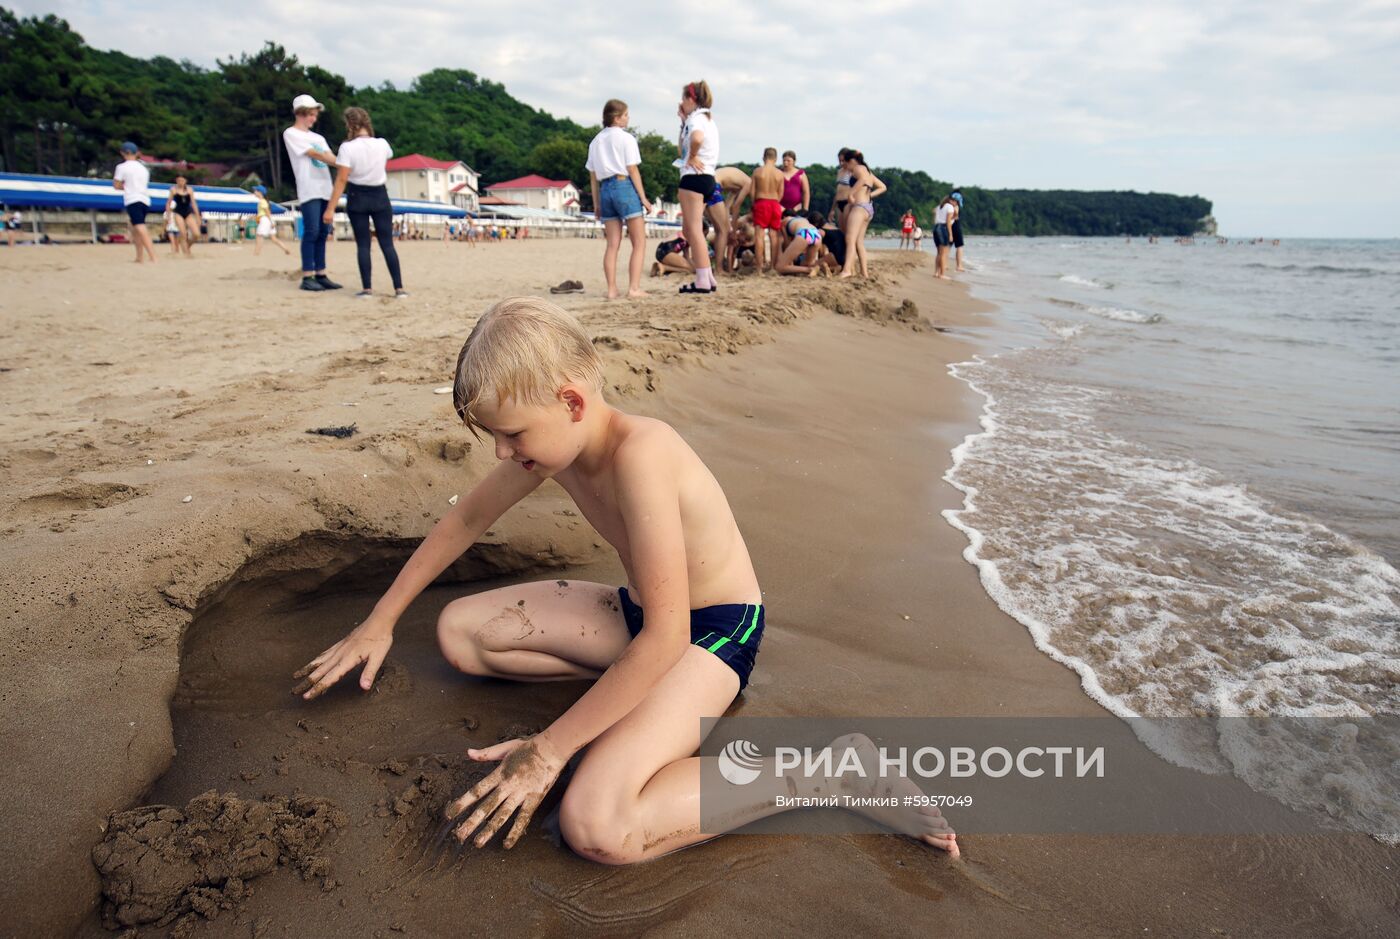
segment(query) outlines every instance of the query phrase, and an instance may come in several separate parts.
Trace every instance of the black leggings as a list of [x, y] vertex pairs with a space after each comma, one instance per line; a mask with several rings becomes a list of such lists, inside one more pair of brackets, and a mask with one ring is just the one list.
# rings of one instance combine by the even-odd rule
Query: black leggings
[[369, 213], [349, 213], [348, 217], [355, 237], [359, 270], [363, 289], [368, 290], [371, 286], [371, 239], [370, 224], [373, 219], [374, 236], [378, 241], [386, 262], [395, 290], [403, 288], [399, 260], [393, 239], [392, 226], [392, 208], [386, 207]]

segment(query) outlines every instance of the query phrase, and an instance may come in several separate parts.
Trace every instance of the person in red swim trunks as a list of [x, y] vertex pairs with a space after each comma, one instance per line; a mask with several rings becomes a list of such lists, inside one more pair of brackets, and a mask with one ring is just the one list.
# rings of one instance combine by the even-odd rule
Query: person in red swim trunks
[[[771, 269], [780, 255], [780, 233], [783, 210], [781, 200], [786, 180], [776, 164], [777, 152], [774, 147], [765, 148], [763, 165], [755, 169], [752, 175], [753, 195], [753, 224], [756, 230], [756, 265], [759, 274]], [[771, 262], [765, 264], [765, 247], [771, 247]]]
[[913, 234], [916, 222], [913, 210], [909, 209], [902, 217], [901, 222], [901, 235], [900, 248], [904, 249], [912, 246]]

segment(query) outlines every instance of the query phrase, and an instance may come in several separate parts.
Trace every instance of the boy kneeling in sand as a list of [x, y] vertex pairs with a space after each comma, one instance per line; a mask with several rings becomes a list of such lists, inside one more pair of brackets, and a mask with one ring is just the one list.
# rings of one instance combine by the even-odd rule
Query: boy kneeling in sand
[[[700, 718], [721, 716], [747, 683], [764, 630], [763, 600], [746, 546], [718, 481], [674, 429], [658, 420], [623, 413], [604, 401], [602, 365], [588, 336], [567, 313], [540, 298], [511, 298], [498, 303], [480, 318], [459, 354], [453, 404], [468, 428], [491, 434], [500, 463], [432, 529], [364, 623], [297, 673], [310, 700], [364, 663], [359, 686], [368, 691], [391, 645], [393, 627], [411, 601], [507, 510], [551, 477], [565, 489], [594, 528], [618, 550], [629, 586], [550, 580], [496, 589], [457, 599], [444, 609], [438, 621], [439, 646], [450, 663], [468, 674], [531, 681], [598, 679], [585, 694], [547, 729], [534, 736], [467, 752], [473, 759], [501, 764], [446, 809], [457, 838], [482, 846], [515, 815], [503, 844], [512, 848], [572, 755], [587, 747], [560, 806], [560, 829], [573, 850], [609, 865], [646, 860], [712, 837], [700, 827]], [[955, 837], [935, 809], [927, 817], [923, 840], [956, 853]], [[770, 796], [734, 826], [779, 810]], [[790, 795], [789, 782], [775, 776], [776, 794]], [[874, 746], [862, 737], [846, 746]]]

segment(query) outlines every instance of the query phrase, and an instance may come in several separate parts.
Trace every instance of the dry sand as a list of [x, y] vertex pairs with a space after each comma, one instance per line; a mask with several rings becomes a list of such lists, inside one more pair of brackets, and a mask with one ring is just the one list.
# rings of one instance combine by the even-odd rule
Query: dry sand
[[[938, 480], [979, 406], [944, 370], [994, 317], [957, 287], [938, 286], [912, 256], [877, 255], [873, 283], [743, 278], [709, 299], [675, 297], [676, 277], [646, 282], [656, 296], [639, 303], [601, 303], [600, 243], [565, 241], [470, 247], [425, 242], [402, 246], [410, 302], [297, 293], [282, 254], [202, 245], [195, 260], [135, 267], [126, 248], [71, 247], [0, 252], [4, 274], [0, 488], [6, 519], [0, 570], [7, 607], [0, 679], [8, 795], [0, 892], [4, 934], [104, 934], [95, 849], [114, 893], [129, 902], [106, 915], [140, 919], [139, 901], [193, 912], [177, 923], [205, 935], [720, 932], [763, 926], [789, 931], [1038, 935], [1393, 934], [1397, 852], [1363, 838], [966, 837], [962, 864], [894, 836], [736, 836], [633, 868], [602, 868], [571, 855], [542, 823], [510, 853], [493, 846], [440, 870], [422, 850], [432, 806], [470, 778], [461, 749], [543, 727], [583, 690], [579, 683], [522, 687], [459, 677], [435, 653], [431, 628], [437, 609], [465, 590], [544, 575], [619, 582], [620, 566], [553, 485], [515, 509], [404, 617], [388, 667], [368, 699], [349, 686], [308, 705], [289, 695], [291, 671], [350, 628], [442, 511], [495, 461], [454, 422], [447, 396], [436, 396], [476, 315], [493, 300], [578, 277], [589, 290], [555, 299], [580, 316], [604, 354], [616, 403], [675, 423], [725, 485], [750, 545], [770, 610], [768, 639], [738, 713], [758, 715], [1102, 715], [1069, 672], [1035, 651], [1024, 629], [994, 608], [960, 554], [964, 540], [937, 516], [958, 494]], [[140, 858], [212, 836], [223, 839], [174, 877], [141, 877]], [[261, 875], [268, 851], [287, 853], [287, 867], [246, 881], [215, 862], [231, 850], [253, 860], [237, 870]], [[315, 828], [315, 851], [300, 840], [326, 799], [344, 817]], [[332, 245], [331, 269], [352, 287], [353, 247]], [[307, 428], [355, 423], [347, 441], [305, 434]]]

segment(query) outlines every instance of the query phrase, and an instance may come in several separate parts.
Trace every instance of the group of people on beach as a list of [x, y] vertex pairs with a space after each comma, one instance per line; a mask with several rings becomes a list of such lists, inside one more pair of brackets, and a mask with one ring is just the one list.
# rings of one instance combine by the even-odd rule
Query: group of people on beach
[[[693, 273], [693, 281], [678, 288], [681, 294], [712, 294], [719, 289], [713, 268], [733, 274], [742, 269], [805, 276], [834, 272], [840, 277], [869, 276], [864, 235], [874, 216], [874, 202], [887, 188], [870, 170], [861, 151], [843, 147], [838, 153], [839, 174], [832, 204], [826, 213], [812, 208], [810, 183], [792, 150], [783, 152], [781, 165], [776, 147], [765, 148], [762, 162], [750, 176], [737, 166], [720, 166], [720, 134], [712, 113], [713, 94], [703, 79], [683, 86], [677, 113], [682, 125], [677, 143], [681, 233], [656, 247], [652, 276], [676, 272]], [[640, 172], [640, 152], [635, 138], [627, 132], [629, 116], [627, 103], [614, 98], [603, 105], [602, 128], [590, 144], [587, 165], [596, 213], [605, 230], [604, 271], [609, 299], [620, 296], [615, 269], [625, 229], [631, 243], [627, 297], [642, 297], [641, 274], [645, 261], [645, 217], [652, 211]]]
[[[956, 187], [935, 208], [932, 228], [937, 251], [934, 275], [942, 279], [949, 279], [947, 269], [949, 250], [955, 252], [956, 271], [961, 272], [965, 271], [963, 256], [964, 241], [960, 218], [963, 205], [963, 195]], [[923, 233], [913, 208], [909, 208], [902, 216], [900, 230], [900, 249], [920, 250]]]

